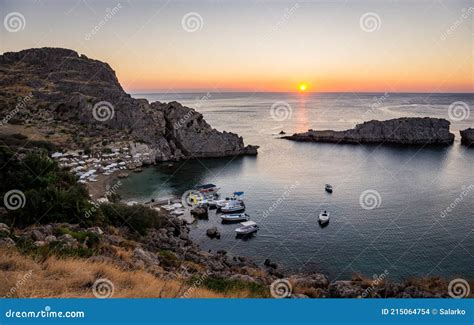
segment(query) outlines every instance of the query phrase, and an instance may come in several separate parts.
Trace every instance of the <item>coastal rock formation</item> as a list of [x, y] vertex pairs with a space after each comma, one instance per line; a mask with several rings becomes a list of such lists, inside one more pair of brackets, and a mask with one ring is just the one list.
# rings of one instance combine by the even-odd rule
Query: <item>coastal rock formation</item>
[[449, 132], [450, 122], [444, 119], [430, 118], [426, 117], [424, 118], [400, 118], [383, 121], [379, 121], [373, 120], [359, 124], [353, 129], [342, 131], [324, 130], [322, 131], [310, 130], [304, 133], [297, 133], [290, 136], [286, 136], [281, 138], [297, 141], [340, 143], [346, 143], [363, 144], [361, 143], [412, 145], [449, 145], [453, 143], [455, 135]]
[[150, 152], [156, 161], [176, 160], [195, 157], [219, 157], [258, 153], [255, 146], [244, 146], [243, 139], [236, 134], [214, 130], [204, 119], [201, 114], [176, 102], [166, 103], [155, 102], [151, 103], [144, 99], [135, 99], [124, 91], [111, 67], [106, 63], [91, 59], [72, 50], [59, 48], [37, 48], [14, 52], [7, 52], [0, 56], [0, 113], [8, 118], [7, 122], [47, 128], [49, 133], [62, 133], [71, 135], [71, 145], [90, 146], [105, 139], [109, 141], [128, 140], [144, 143], [151, 148]]
[[466, 145], [469, 146], [473, 145], [474, 143], [474, 129], [472, 128], [467, 128], [469, 129], [462, 130], [460, 131], [461, 139], [461, 143]]

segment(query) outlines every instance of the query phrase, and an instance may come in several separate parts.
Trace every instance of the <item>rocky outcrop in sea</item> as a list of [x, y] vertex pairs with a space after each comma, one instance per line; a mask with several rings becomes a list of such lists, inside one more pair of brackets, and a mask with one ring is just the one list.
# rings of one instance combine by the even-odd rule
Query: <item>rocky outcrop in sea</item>
[[472, 128], [467, 128], [469, 129], [462, 130], [460, 131], [461, 139], [461, 143], [468, 146], [472, 146], [474, 143], [474, 129]]
[[59, 133], [70, 136], [69, 146], [83, 147], [92, 146], [105, 139], [109, 142], [129, 140], [143, 143], [149, 147], [157, 161], [177, 160], [195, 157], [219, 157], [241, 155], [256, 155], [258, 146], [245, 146], [242, 137], [230, 132], [221, 132], [211, 127], [197, 111], [176, 102], [165, 103], [157, 102], [150, 103], [146, 100], [133, 98], [123, 90], [112, 68], [106, 63], [89, 58], [72, 50], [59, 48], [38, 48], [14, 52], [7, 52], [0, 56], [0, 111], [3, 116], [9, 116], [10, 123], [42, 127], [49, 134]]
[[296, 133], [290, 136], [285, 136], [281, 138], [297, 141], [362, 144], [363, 143], [409, 145], [437, 145], [444, 146], [452, 144], [454, 140], [454, 135], [449, 130], [450, 122], [444, 119], [430, 118], [409, 118], [405, 117], [383, 121], [379, 121], [373, 120], [359, 124], [353, 129], [342, 131], [324, 130], [320, 131], [312, 130], [302, 133]]

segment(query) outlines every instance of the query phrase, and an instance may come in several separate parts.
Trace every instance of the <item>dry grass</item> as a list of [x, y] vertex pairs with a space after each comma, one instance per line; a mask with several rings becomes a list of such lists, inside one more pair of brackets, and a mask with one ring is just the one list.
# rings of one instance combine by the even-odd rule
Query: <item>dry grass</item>
[[153, 275], [143, 270], [133, 271], [122, 270], [111, 264], [100, 262], [92, 262], [82, 259], [59, 259], [52, 256], [43, 262], [38, 262], [13, 250], [0, 250], [0, 269], [2, 281], [0, 283], [0, 296], [19, 297], [93, 297], [92, 288], [95, 281], [100, 278], [106, 278], [114, 284], [114, 292], [113, 297], [144, 298], [174, 298], [184, 296], [190, 298], [196, 297], [203, 298], [248, 297], [249, 292], [218, 293], [202, 288], [196, 288], [182, 281], [157, 278]]

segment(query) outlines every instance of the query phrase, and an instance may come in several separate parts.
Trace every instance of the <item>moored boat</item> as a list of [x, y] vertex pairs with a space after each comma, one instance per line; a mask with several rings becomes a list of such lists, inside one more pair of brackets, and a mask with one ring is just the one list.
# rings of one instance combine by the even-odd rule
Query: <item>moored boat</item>
[[332, 185], [328, 184], [325, 184], [325, 189], [328, 193], [332, 193], [333, 192], [333, 188]]
[[259, 230], [259, 226], [253, 221], [247, 221], [241, 223], [241, 227], [240, 227], [234, 230], [237, 234], [238, 235], [247, 235], [255, 232]]
[[224, 213], [230, 213], [244, 211], [245, 209], [245, 205], [243, 201], [230, 201], [220, 208], [220, 211]]
[[245, 221], [249, 220], [250, 216], [248, 214], [244, 213], [235, 213], [231, 214], [224, 214], [220, 216], [223, 222], [230, 222]]
[[325, 224], [329, 222], [329, 212], [328, 212], [326, 210], [322, 211], [319, 215], [318, 220], [320, 224]]

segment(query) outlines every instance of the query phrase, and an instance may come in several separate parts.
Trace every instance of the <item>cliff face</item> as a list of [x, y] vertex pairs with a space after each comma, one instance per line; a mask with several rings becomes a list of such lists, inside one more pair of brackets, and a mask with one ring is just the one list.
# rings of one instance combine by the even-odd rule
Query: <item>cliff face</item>
[[[25, 123], [33, 125], [50, 125], [54, 129], [55, 124], [65, 126], [61, 132], [69, 133], [87, 138], [114, 140], [130, 140], [144, 142], [152, 148], [158, 160], [170, 160], [191, 157], [218, 157], [243, 154], [256, 154], [256, 147], [245, 147], [242, 138], [233, 133], [219, 132], [206, 123], [201, 114], [176, 102], [166, 104], [158, 102], [150, 103], [143, 99], [134, 99], [123, 90], [112, 68], [106, 63], [91, 59], [72, 50], [56, 48], [40, 48], [6, 53], [0, 56], [0, 111], [3, 117], [10, 114], [15, 123]], [[27, 105], [19, 105], [20, 100], [27, 99]]]
[[374, 120], [357, 125], [355, 128], [343, 131], [336, 131], [328, 130], [320, 131], [310, 130], [304, 133], [297, 133], [283, 138], [296, 141], [321, 142], [340, 143], [379, 143], [409, 145], [449, 145], [453, 143], [455, 135], [449, 132], [449, 128], [450, 122], [444, 119], [428, 118], [399, 118], [383, 121], [378, 121]]
[[461, 139], [461, 143], [464, 144], [468, 146], [472, 146], [474, 143], [474, 129], [472, 128], [467, 128], [469, 129], [462, 130], [460, 131]]

